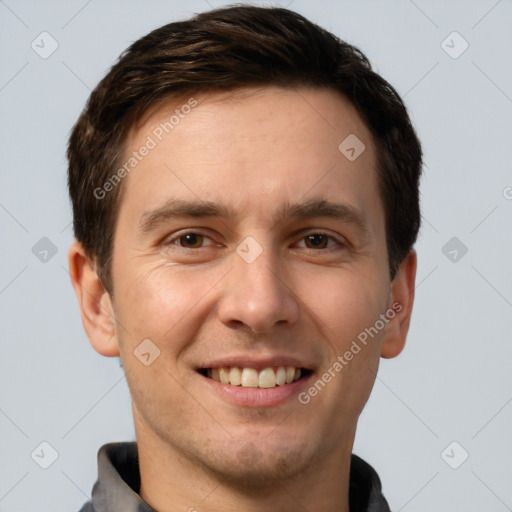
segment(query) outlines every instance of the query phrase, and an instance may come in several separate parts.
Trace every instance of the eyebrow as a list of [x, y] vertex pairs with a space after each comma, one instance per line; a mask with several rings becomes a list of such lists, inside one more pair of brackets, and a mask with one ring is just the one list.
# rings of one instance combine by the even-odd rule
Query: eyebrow
[[[237, 219], [239, 214], [227, 205], [210, 201], [169, 199], [163, 205], [143, 214], [139, 224], [139, 231], [143, 233], [150, 232], [163, 223], [171, 219], [187, 217], [200, 218], [214, 217], [229, 220]], [[351, 205], [318, 199], [299, 203], [286, 203], [274, 213], [273, 220], [276, 224], [285, 219], [304, 219], [316, 217], [326, 217], [352, 224], [361, 231], [364, 235], [368, 234], [368, 226], [363, 212]]]

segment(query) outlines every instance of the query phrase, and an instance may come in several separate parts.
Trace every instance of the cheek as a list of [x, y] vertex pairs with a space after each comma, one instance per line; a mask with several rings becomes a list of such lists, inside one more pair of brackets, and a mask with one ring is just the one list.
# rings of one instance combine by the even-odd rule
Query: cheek
[[330, 390], [325, 397], [326, 414], [332, 414], [342, 423], [347, 416], [356, 417], [364, 407], [373, 386], [378, 368], [380, 356], [380, 340], [386, 327], [376, 330], [374, 326], [382, 327], [381, 314], [385, 313], [388, 300], [388, 290], [387, 281], [377, 272], [373, 272], [368, 268], [366, 273], [357, 272], [340, 274], [338, 280], [330, 275], [328, 293], [323, 297], [321, 305], [317, 311], [324, 324], [330, 327], [327, 332], [331, 342], [330, 347], [333, 352], [326, 363], [332, 377], [328, 386]]
[[[314, 405], [316, 415], [325, 419], [325, 424], [335, 431], [340, 432], [352, 427], [356, 422], [368, 399], [375, 381], [380, 357], [380, 341], [383, 331], [371, 336], [365, 331], [374, 325], [384, 311], [386, 300], [385, 288], [371, 279], [361, 279], [360, 275], [345, 275], [336, 280], [331, 274], [328, 280], [328, 292], [311, 297], [310, 305], [314, 316], [318, 318], [318, 326], [324, 336], [325, 365], [307, 392]], [[329, 438], [330, 433], [325, 431], [325, 438], [337, 443], [335, 438]]]
[[[197, 270], [180, 269], [175, 266], [169, 265], [167, 261], [153, 261], [147, 264], [133, 263], [118, 266], [126, 271], [117, 273], [124, 277], [118, 278], [117, 316], [122, 324], [129, 328], [131, 337], [138, 343], [145, 338], [153, 339], [157, 344], [164, 344], [168, 339], [178, 340], [176, 334], [188, 326], [190, 328], [190, 319], [196, 319], [192, 324], [198, 326], [197, 317], [204, 308], [202, 301], [214, 287], [219, 278], [219, 270], [201, 272], [199, 276]], [[174, 342], [172, 347], [179, 348]]]
[[[342, 351], [365, 329], [373, 326], [387, 305], [388, 295], [387, 286], [378, 273], [368, 267], [363, 271], [359, 269], [353, 269], [323, 270], [314, 275], [300, 280], [298, 295], [303, 299], [308, 308], [319, 321], [320, 327], [337, 351]], [[313, 281], [314, 287], [310, 286]]]
[[317, 377], [327, 383], [318, 406], [332, 423], [339, 424], [339, 429], [349, 423], [361, 413], [373, 386], [378, 368], [380, 355], [380, 339], [384, 331], [372, 330], [387, 306], [388, 290], [385, 280], [380, 278], [380, 274], [367, 268], [365, 273], [344, 271], [332, 272], [328, 275], [317, 276], [316, 283], [323, 286], [315, 288], [317, 292], [310, 295], [307, 303], [313, 317], [318, 319], [318, 326], [325, 338], [325, 361], [324, 374]]

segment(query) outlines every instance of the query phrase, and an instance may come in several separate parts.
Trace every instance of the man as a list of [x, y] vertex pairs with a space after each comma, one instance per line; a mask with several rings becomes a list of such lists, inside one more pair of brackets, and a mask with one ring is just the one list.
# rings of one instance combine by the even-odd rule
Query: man
[[379, 478], [371, 466], [352, 453], [357, 421], [373, 387], [380, 359], [396, 357], [404, 347], [413, 304], [416, 267], [415, 243], [420, 223], [418, 184], [421, 170], [421, 148], [402, 102], [392, 87], [374, 72], [361, 52], [288, 9], [247, 7], [218, 9], [156, 30], [133, 44], [98, 85], [73, 130], [69, 144], [69, 188], [73, 205], [75, 240], [69, 251], [70, 270], [85, 329], [95, 350], [106, 357], [120, 356], [132, 398], [136, 443], [108, 443], [98, 452], [99, 476], [83, 512], [152, 511], [389, 511]]

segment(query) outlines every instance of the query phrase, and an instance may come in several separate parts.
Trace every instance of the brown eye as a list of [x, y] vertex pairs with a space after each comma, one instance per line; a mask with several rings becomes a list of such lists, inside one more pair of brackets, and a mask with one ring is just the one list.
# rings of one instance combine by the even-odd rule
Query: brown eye
[[318, 234], [313, 234], [307, 235], [304, 239], [308, 248], [318, 249], [318, 248], [322, 249], [327, 247], [328, 240], [330, 237], [324, 234], [316, 233]]
[[184, 235], [183, 235], [178, 238], [180, 247], [188, 248], [197, 248], [201, 247], [204, 238], [203, 235], [198, 234], [194, 233], [189, 233]]

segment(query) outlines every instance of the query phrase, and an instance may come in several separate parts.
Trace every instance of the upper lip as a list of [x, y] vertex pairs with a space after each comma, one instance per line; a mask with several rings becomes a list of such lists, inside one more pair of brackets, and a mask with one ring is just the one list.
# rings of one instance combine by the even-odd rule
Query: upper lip
[[263, 357], [253, 357], [241, 354], [242, 355], [236, 355], [220, 357], [215, 359], [204, 361], [197, 369], [228, 367], [254, 368], [258, 369], [272, 367], [286, 366], [311, 370], [313, 370], [312, 365], [293, 356], [284, 354], [279, 354]]

